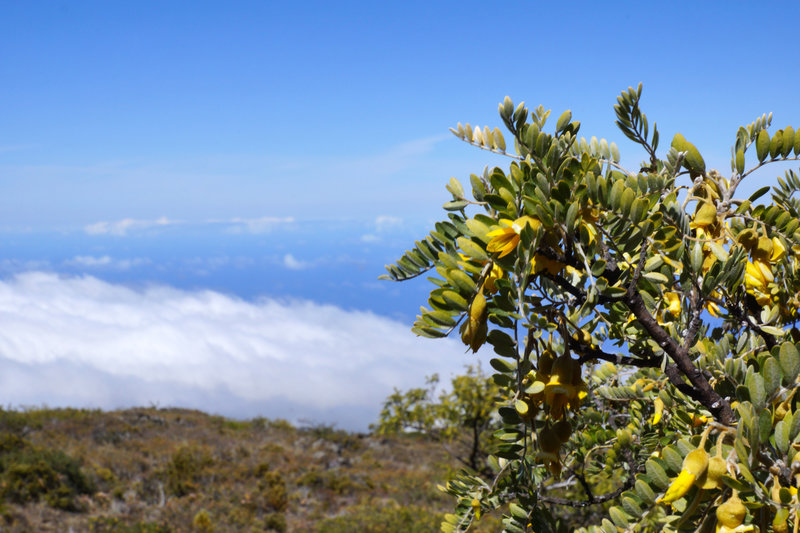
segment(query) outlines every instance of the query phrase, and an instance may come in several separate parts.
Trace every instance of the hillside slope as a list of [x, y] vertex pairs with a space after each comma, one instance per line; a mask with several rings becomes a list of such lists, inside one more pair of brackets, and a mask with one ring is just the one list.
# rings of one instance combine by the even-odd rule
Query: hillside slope
[[[144, 408], [110, 412], [67, 409], [52, 410], [0, 411], [0, 530], [12, 532], [111, 532], [136, 533], [219, 532], [421, 532], [438, 531], [443, 514], [451, 509], [452, 501], [436, 488], [457, 465], [439, 445], [412, 437], [388, 438], [348, 433], [323, 426], [298, 429], [283, 421], [264, 420], [236, 421], [189, 410]], [[482, 519], [481, 530], [491, 531], [498, 524], [492, 516]]]

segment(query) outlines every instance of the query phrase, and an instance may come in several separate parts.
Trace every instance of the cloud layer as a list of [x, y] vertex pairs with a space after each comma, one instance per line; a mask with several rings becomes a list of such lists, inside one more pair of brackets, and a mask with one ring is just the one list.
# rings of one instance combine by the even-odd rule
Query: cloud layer
[[136, 405], [175, 405], [242, 417], [261, 415], [326, 423], [359, 430], [375, 420], [381, 401], [394, 389], [422, 385], [425, 375], [437, 372], [446, 375], [458, 371], [470, 361], [456, 342], [419, 340], [409, 332], [408, 326], [368, 312], [352, 311], [308, 301], [265, 300], [249, 302], [212, 291], [183, 291], [164, 286], [151, 286], [140, 290], [104, 282], [92, 277], [62, 277], [51, 273], [28, 272], [0, 282], [0, 390], [4, 391], [3, 403], [14, 405], [64, 405], [112, 408]]

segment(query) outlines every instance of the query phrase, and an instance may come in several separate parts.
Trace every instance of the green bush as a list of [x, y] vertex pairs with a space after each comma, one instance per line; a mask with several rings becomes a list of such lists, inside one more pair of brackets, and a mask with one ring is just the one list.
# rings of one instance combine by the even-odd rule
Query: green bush
[[43, 499], [50, 507], [71, 511], [80, 511], [76, 496], [94, 493], [93, 485], [81, 470], [78, 462], [60, 450], [53, 450], [35, 447], [26, 441], [14, 435], [2, 434], [0, 438], [0, 496], [3, 500], [15, 503], [37, 502]]
[[205, 469], [213, 463], [213, 459], [206, 453], [194, 446], [181, 445], [173, 454], [170, 461], [167, 466], [165, 474], [167, 491], [171, 494], [180, 497], [190, 494], [197, 491], [199, 479]]

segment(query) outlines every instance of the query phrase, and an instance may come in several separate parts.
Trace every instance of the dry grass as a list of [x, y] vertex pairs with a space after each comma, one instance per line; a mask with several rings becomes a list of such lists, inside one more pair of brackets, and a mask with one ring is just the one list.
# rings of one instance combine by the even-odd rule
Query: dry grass
[[[313, 531], [334, 533], [348, 531], [414, 532], [436, 531], [443, 514], [451, 509], [452, 502], [436, 488], [456, 465], [437, 444], [410, 437], [387, 438], [348, 433], [327, 427], [298, 429], [285, 422], [264, 420], [236, 421], [188, 410], [151, 408], [110, 412], [75, 410], [0, 411], [0, 438], [17, 439], [30, 454], [13, 456], [0, 445], [0, 466], [0, 490], [8, 490], [11, 471], [27, 461], [39, 465], [30, 476], [16, 476], [17, 488], [41, 488], [13, 501], [8, 496], [0, 507], [0, 523], [4, 532], [111, 532], [132, 533]], [[72, 483], [56, 459], [37, 460], [57, 451], [79, 468], [81, 481]], [[498, 523], [490, 517], [481, 529], [489, 530]], [[50, 497], [48, 490], [61, 492]]]

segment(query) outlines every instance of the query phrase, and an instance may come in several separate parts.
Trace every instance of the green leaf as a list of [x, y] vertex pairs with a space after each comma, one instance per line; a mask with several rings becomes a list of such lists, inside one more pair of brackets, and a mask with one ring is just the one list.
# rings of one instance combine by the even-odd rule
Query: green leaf
[[463, 188], [460, 183], [455, 177], [451, 177], [449, 182], [446, 187], [449, 192], [459, 199], [464, 199], [464, 192]]
[[523, 508], [517, 504], [513, 502], [509, 504], [509, 510], [511, 513], [511, 515], [517, 518], [527, 519], [528, 515], [527, 511]]
[[427, 326], [415, 326], [410, 330], [417, 335], [430, 338], [441, 338], [446, 336], [446, 333], [440, 330]]
[[465, 208], [468, 204], [468, 202], [464, 200], [457, 200], [453, 201], [450, 201], [443, 204], [443, 209], [450, 211], [459, 211]]
[[462, 294], [472, 294], [475, 290], [475, 282], [467, 274], [460, 270], [456, 269], [448, 269], [445, 273], [445, 277], [452, 286], [459, 289]]
[[743, 148], [736, 151], [735, 160], [735, 164], [736, 170], [740, 175], [744, 174], [745, 168], [745, 153]]
[[619, 527], [623, 528], [627, 528], [629, 524], [630, 516], [626, 514], [623, 510], [616, 506], [612, 506], [609, 510], [609, 515], [613, 522]]
[[439, 311], [426, 311], [423, 316], [426, 317], [436, 324], [440, 326], [446, 327], [450, 327], [454, 326], [456, 322], [453, 318], [451, 314], [445, 311], [437, 310]]
[[559, 134], [564, 131], [571, 121], [572, 115], [570, 110], [566, 110], [568, 111], [563, 112], [557, 121], [556, 128], [556, 134]]
[[645, 199], [641, 198], [635, 198], [631, 206], [629, 216], [628, 214], [629, 219], [632, 224], [638, 224], [642, 219], [647, 209], [649, 204]]
[[761, 409], [758, 422], [759, 426], [759, 437], [762, 442], [766, 442], [768, 439], [772, 431], [772, 414], [770, 410], [766, 409]]
[[763, 162], [769, 154], [770, 141], [769, 134], [763, 129], [759, 131], [756, 141], [756, 146], [757, 156], [759, 163]]
[[680, 472], [682, 468], [683, 458], [672, 446], [668, 446], [662, 449], [661, 455], [664, 460], [672, 472], [676, 474]]
[[764, 408], [766, 397], [766, 391], [763, 377], [759, 374], [753, 373], [746, 379], [745, 384], [749, 394], [750, 400], [757, 412]]
[[748, 201], [753, 202], [768, 192], [772, 188], [769, 186], [764, 186], [755, 191], [749, 198]]
[[793, 152], [795, 156], [800, 156], [800, 129], [798, 129], [795, 133], [794, 137], [793, 148]]
[[460, 249], [468, 256], [473, 259], [480, 261], [485, 261], [489, 260], [489, 257], [483, 248], [482, 248], [470, 239], [463, 237], [458, 237], [456, 241]]
[[614, 209], [618, 209], [620, 204], [620, 200], [624, 189], [624, 185], [623, 180], [616, 180], [613, 185], [609, 194], [609, 198], [608, 202], [610, 206]]
[[578, 212], [579, 212], [580, 206], [578, 202], [572, 202], [569, 206], [566, 214], [565, 223], [567, 230], [571, 232], [574, 227]]
[[783, 372], [786, 383], [793, 383], [800, 372], [800, 356], [794, 344], [789, 342], [785, 342], [780, 345], [779, 360]]
[[516, 369], [516, 364], [512, 362], [501, 359], [496, 358], [492, 358], [490, 361], [490, 365], [495, 369], [500, 372], [505, 373], [513, 373]]
[[783, 130], [778, 130], [771, 139], [769, 148], [770, 158], [773, 159], [777, 158], [781, 153], [783, 149]]
[[528, 403], [520, 399], [516, 399], [518, 400], [515, 400], [515, 408], [518, 413], [523, 416], [526, 415], [529, 409]]
[[647, 475], [653, 482], [657, 486], [661, 489], [663, 489], [670, 485], [669, 478], [663, 468], [653, 459], [651, 458], [646, 461], [645, 466]]
[[468, 305], [466, 299], [459, 294], [454, 291], [450, 290], [444, 290], [441, 294], [442, 298], [450, 305], [457, 309], [462, 311], [466, 310]]
[[640, 479], [637, 479], [635, 483], [635, 490], [638, 496], [646, 503], [650, 505], [655, 504], [656, 496], [654, 492], [647, 483]]
[[622, 505], [626, 512], [627, 512], [634, 517], [641, 518], [643, 514], [643, 512], [639, 504], [633, 497], [629, 496], [623, 496], [621, 500]]
[[768, 357], [764, 363], [761, 374], [764, 379], [765, 392], [767, 397], [771, 397], [781, 384], [782, 374], [779, 363], [774, 357]]
[[672, 147], [681, 152], [685, 152], [684, 166], [688, 169], [691, 175], [699, 175], [705, 173], [705, 163], [700, 153], [696, 147], [685, 139], [682, 134], [676, 133], [673, 139]]
[[635, 192], [630, 188], [626, 187], [621, 196], [620, 201], [620, 210], [623, 216], [627, 217], [631, 210], [632, 205], [635, 198]]
[[691, 265], [692, 271], [697, 273], [701, 272], [703, 260], [704, 260], [702, 245], [700, 242], [695, 242], [692, 248], [690, 259], [691, 259]]
[[782, 151], [780, 155], [783, 157], [787, 157], [791, 153], [793, 146], [795, 135], [795, 131], [791, 126], [787, 126], [783, 131], [783, 147]]
[[791, 443], [790, 438], [790, 426], [783, 419], [775, 425], [774, 432], [774, 439], [776, 447], [782, 454], [786, 454]]
[[725, 249], [718, 241], [709, 241], [707, 243], [711, 249], [712, 252], [719, 261], [727, 261], [729, 257], [729, 253]]
[[594, 276], [597, 277], [603, 274], [607, 265], [606, 261], [602, 259], [597, 259], [591, 267], [591, 271]]
[[666, 284], [670, 280], [665, 275], [657, 271], [653, 271], [651, 272], [646, 272], [642, 274], [642, 278], [643, 277], [653, 282], [658, 283]]
[[742, 493], [746, 493], [752, 491], [752, 487], [726, 474], [721, 476], [721, 479], [725, 485]]

